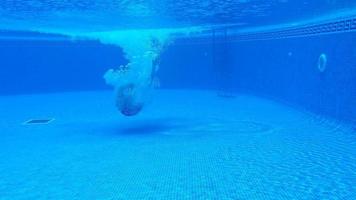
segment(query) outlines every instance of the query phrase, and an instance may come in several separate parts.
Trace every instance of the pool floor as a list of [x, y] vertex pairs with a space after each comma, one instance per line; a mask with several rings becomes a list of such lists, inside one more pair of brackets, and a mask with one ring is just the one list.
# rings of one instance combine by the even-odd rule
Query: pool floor
[[[151, 101], [140, 115], [128, 118], [121, 116], [114, 106], [112, 91], [62, 93], [54, 94], [7, 96], [0, 97], [0, 200], [34, 199], [201, 199], [356, 199], [356, 131], [346, 125], [265, 99], [244, 95], [237, 95], [232, 98], [224, 98], [211, 91], [158, 90]], [[44, 124], [23, 124], [32, 119], [56, 119]]]

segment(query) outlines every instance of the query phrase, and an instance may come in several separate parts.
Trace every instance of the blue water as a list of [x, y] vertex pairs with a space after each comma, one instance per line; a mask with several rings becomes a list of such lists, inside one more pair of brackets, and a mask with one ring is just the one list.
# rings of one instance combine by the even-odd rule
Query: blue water
[[57, 0], [31, 0], [23, 2], [22, 0], [3, 0], [0, 6], [1, 22], [9, 22], [7, 23], [1, 23], [0, 28], [17, 29], [56, 29], [85, 30], [96, 31], [124, 29], [149, 28], [163, 28], [182, 27], [200, 25], [231, 24], [239, 24], [243, 26], [251, 26], [281, 23], [302, 20], [344, 11], [351, 10], [356, 7], [356, 2], [351, 0], [316, 0], [312, 1], [308, 0], [299, 1], [279, 0], [262, 0], [218, 1], [210, 0], [206, 1], [180, 0], [164, 0], [160, 1], [150, 0], [145, 1], [139, 0], [126, 1], [122, 0], [77, 0], [73, 1]]
[[[126, 1], [120, 0], [86, 1], [32, 0], [26, 1], [4, 1], [0, 2], [0, 199], [190, 199], [356, 199], [356, 48], [356, 1], [290, 1], [286, 0], [272, 1], [181, 1]], [[338, 22], [336, 28], [326, 26], [301, 33], [301, 28]], [[26, 123], [30, 121], [46, 123]]]

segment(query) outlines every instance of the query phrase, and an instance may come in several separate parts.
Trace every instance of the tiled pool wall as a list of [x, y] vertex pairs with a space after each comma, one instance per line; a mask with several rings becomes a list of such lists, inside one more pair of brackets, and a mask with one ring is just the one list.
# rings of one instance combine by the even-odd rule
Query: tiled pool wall
[[[322, 115], [331, 116], [335, 118], [351, 122], [356, 124], [356, 33], [343, 33], [341, 34], [323, 35], [312, 37], [296, 38], [273, 40], [243, 42], [231, 43], [230, 48], [233, 53], [232, 62], [234, 73], [233, 77], [235, 87], [239, 90], [246, 91], [261, 95], [271, 96], [290, 103], [298, 105]], [[327, 60], [324, 71], [318, 67], [319, 61], [323, 56]]]
[[[214, 45], [212, 38], [200, 39], [185, 39], [179, 40], [164, 53], [160, 70], [160, 76], [163, 87], [172, 88], [177, 88], [181, 87], [201, 89], [214, 88], [220, 90], [233, 90], [239, 92], [272, 98], [312, 111], [318, 114], [328, 116], [355, 124], [356, 120], [356, 47], [356, 33], [351, 32], [295, 38], [238, 42], [221, 39]], [[325, 68], [320, 70], [319, 61], [322, 57], [326, 58]]]
[[103, 45], [99, 42], [95, 41], [59, 41], [15, 40], [0, 40], [0, 60], [1, 64], [0, 71], [0, 95], [8, 95], [30, 93], [41, 93], [86, 90], [92, 90], [111, 89], [104, 83], [103, 75], [107, 69], [114, 68], [119, 65], [127, 62], [123, 56], [121, 48], [109, 45]]

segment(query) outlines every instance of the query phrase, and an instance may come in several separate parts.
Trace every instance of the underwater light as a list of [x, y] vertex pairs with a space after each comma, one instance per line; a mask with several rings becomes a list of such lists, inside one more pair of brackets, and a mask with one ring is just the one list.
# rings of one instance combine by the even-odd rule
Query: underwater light
[[324, 72], [326, 68], [327, 61], [327, 57], [326, 54], [322, 53], [319, 57], [318, 64], [318, 69], [320, 72]]

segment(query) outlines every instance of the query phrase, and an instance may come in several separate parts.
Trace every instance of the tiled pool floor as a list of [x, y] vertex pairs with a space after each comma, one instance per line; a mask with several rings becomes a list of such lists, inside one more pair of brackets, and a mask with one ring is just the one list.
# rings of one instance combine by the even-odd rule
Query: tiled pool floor
[[[344, 125], [264, 99], [250, 96], [238, 95], [234, 98], [220, 98], [214, 92], [204, 91], [160, 90], [155, 95], [154, 99], [139, 116], [129, 118], [123, 117], [115, 109], [111, 92], [86, 92], [0, 97], [0, 200], [31, 199], [193, 199], [351, 199], [356, 198], [356, 131]], [[22, 125], [25, 120], [55, 118], [53, 122], [46, 124]]]

